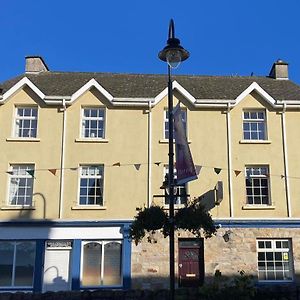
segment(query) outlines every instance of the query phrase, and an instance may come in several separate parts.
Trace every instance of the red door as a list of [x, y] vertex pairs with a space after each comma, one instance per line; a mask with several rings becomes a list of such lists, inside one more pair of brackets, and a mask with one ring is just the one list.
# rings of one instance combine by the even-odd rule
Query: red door
[[203, 239], [180, 239], [179, 242], [179, 263], [178, 267], [179, 273], [179, 287], [195, 287], [199, 286], [203, 284], [204, 276], [204, 258], [203, 243]]

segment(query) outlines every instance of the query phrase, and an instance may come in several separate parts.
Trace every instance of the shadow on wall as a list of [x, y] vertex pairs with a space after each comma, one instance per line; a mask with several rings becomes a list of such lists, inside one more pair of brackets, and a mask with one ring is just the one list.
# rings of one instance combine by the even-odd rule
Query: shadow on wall
[[[44, 270], [44, 276], [45, 280], [43, 286], [45, 291], [58, 291], [69, 290], [70, 284], [70, 283], [65, 280], [62, 276], [60, 276], [58, 268], [56, 266], [52, 266]], [[51, 278], [52, 279], [48, 281], [47, 278]]]
[[[46, 220], [46, 199], [43, 193], [34, 193], [33, 195], [34, 203], [39, 206], [42, 205], [42, 216], [39, 217], [39, 220]], [[10, 221], [23, 220], [29, 219], [33, 219], [33, 209], [27, 209], [25, 206], [24, 209], [20, 209], [20, 210], [16, 218], [11, 218]]]
[[[300, 287], [293, 284], [289, 284], [257, 286], [246, 274], [236, 277], [228, 277], [218, 276], [210, 279], [211, 284], [206, 284], [201, 287], [175, 289], [176, 299], [186, 300], [191, 299], [215, 300], [230, 299], [265, 300], [300, 300]], [[142, 300], [143, 299], [150, 299], [169, 300], [169, 293], [168, 289], [139, 289], [125, 290], [111, 289], [110, 288], [98, 290], [94, 289], [77, 291], [67, 291], [47, 292], [43, 294], [35, 294], [29, 293], [25, 295], [21, 295], [21, 293], [1, 294], [5, 297], [3, 299], [15, 300], [24, 299], [28, 300], [41, 299], [53, 300], [60, 299], [68, 300], [79, 299], [96, 299], [100, 300], [117, 299], [123, 300], [128, 299]], [[56, 281], [64, 283], [62, 279], [58, 277], [53, 280], [53, 284], [56, 284]], [[156, 280], [167, 280], [169, 279], [160, 277]], [[232, 282], [227, 285], [224, 282]]]

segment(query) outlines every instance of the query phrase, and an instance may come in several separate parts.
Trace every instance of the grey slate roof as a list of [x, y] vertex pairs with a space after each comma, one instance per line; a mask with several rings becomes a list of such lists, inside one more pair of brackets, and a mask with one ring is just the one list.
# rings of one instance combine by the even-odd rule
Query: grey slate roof
[[[4, 93], [25, 76], [29, 78], [46, 96], [70, 96], [83, 86], [86, 83], [93, 78], [114, 97], [119, 98], [153, 98], [166, 88], [167, 84], [167, 79], [166, 75], [145, 74], [126, 74], [104, 73], [61, 72], [50, 72], [42, 72], [38, 74], [24, 74], [4, 82], [0, 86], [0, 95]], [[266, 77], [251, 76], [247, 77], [237, 76], [209, 76], [187, 75], [179, 75], [172, 78], [197, 99], [220, 99], [229, 100], [234, 99], [244, 91], [251, 83], [256, 82], [269, 94], [276, 100], [300, 100], [300, 86], [289, 80], [276, 80], [272, 78]]]

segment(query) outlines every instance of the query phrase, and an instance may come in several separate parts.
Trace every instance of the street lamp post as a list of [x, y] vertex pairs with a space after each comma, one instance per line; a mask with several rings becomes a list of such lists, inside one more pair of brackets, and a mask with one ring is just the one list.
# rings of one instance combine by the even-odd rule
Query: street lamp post
[[174, 134], [173, 129], [173, 95], [171, 73], [171, 69], [177, 68], [182, 61], [186, 60], [189, 56], [189, 52], [183, 48], [180, 44], [180, 40], [175, 37], [174, 22], [171, 18], [169, 26], [169, 33], [167, 43], [163, 50], [160, 51], [158, 55], [159, 59], [168, 63], [168, 114], [169, 124], [168, 128], [169, 132], [169, 137], [168, 141], [169, 147], [169, 174], [168, 178], [169, 200], [169, 218], [170, 228], [169, 239], [169, 243], [170, 281], [170, 299], [173, 300], [175, 293], [175, 251], [174, 224], [174, 188], [175, 184], [174, 179], [174, 145], [173, 138]]

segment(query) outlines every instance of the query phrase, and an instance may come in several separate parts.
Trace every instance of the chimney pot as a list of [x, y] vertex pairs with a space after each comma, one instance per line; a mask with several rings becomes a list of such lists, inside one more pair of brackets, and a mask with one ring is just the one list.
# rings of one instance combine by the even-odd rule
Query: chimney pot
[[273, 65], [269, 74], [269, 77], [279, 80], [288, 80], [288, 63], [283, 61], [284, 60], [278, 59]]
[[41, 56], [26, 56], [25, 59], [26, 62], [25, 67], [25, 72], [28, 73], [37, 73], [49, 71], [48, 67], [45, 62]]

